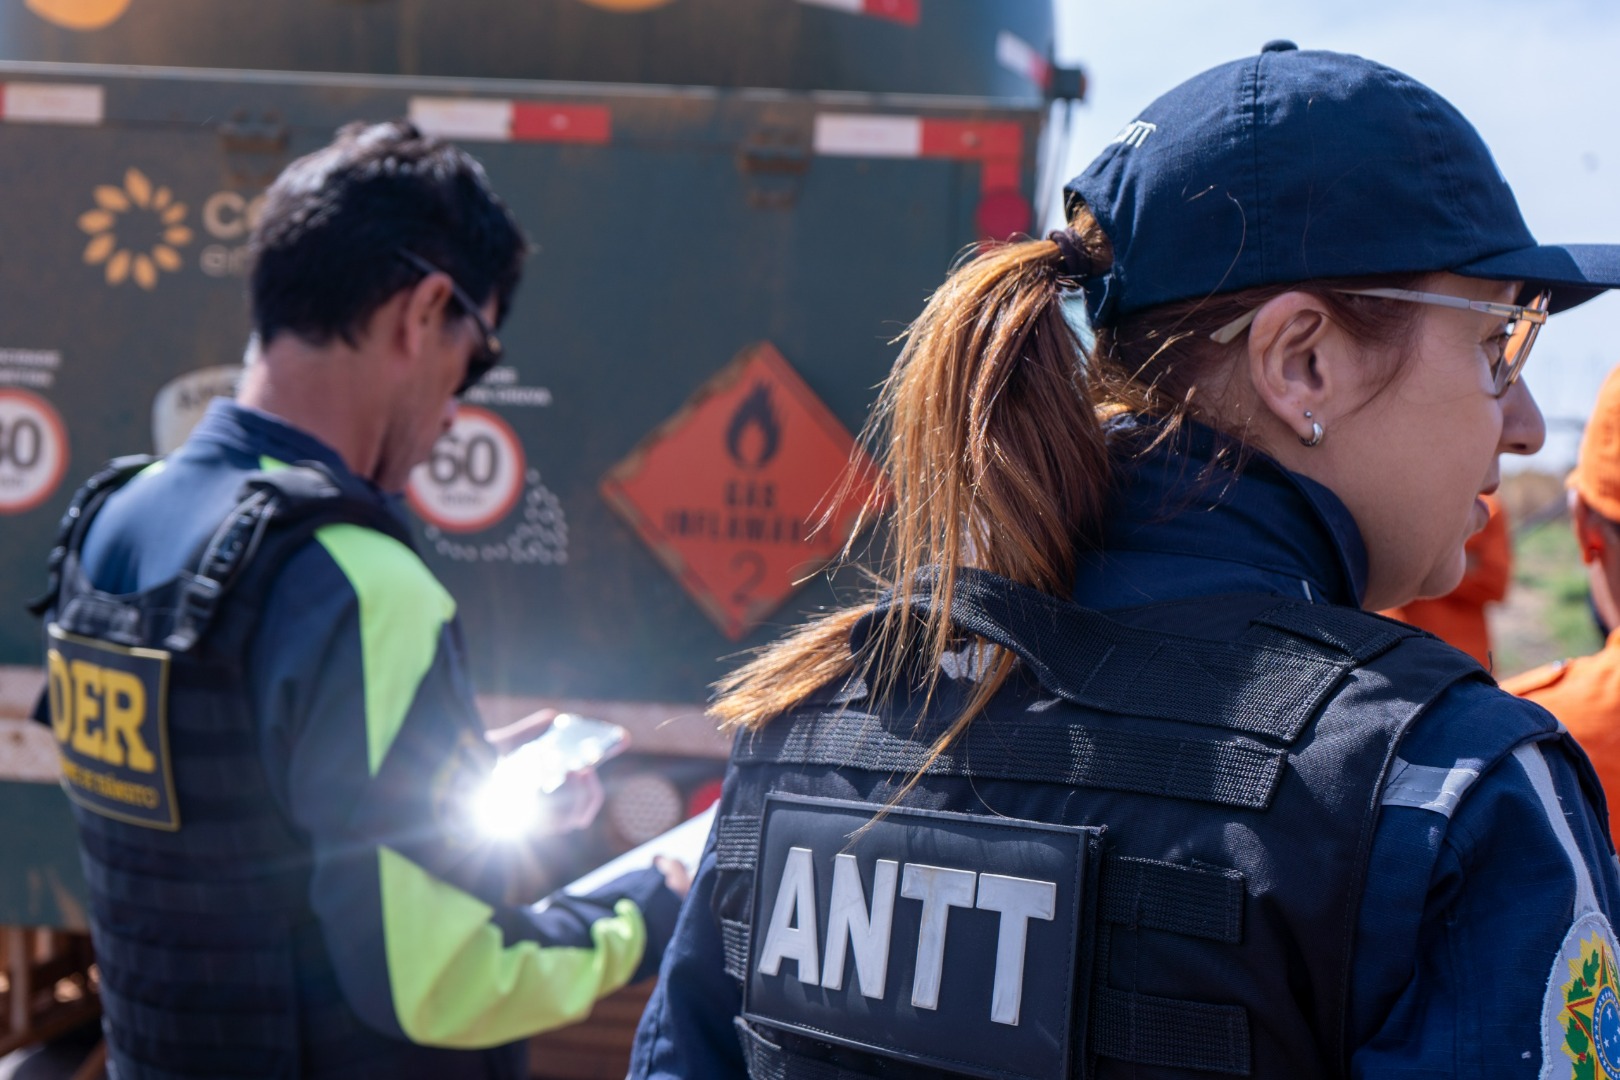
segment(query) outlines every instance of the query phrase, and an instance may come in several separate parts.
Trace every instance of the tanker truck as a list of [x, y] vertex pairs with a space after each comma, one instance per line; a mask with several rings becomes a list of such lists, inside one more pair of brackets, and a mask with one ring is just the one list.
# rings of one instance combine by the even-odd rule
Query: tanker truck
[[861, 584], [833, 561], [854, 521], [839, 509], [816, 531], [901, 331], [970, 244], [1032, 230], [1054, 199], [1062, 112], [1083, 93], [1082, 74], [1053, 64], [1051, 0], [282, 0], [252, 5], [200, 0], [11, 0], [0, 8], [0, 564], [0, 815], [0, 925], [82, 929], [83, 886], [49, 732], [26, 720], [41, 687], [39, 628], [24, 606], [44, 585], [43, 563], [71, 491], [106, 458], [175, 447], [214, 395], [231, 392], [246, 336], [247, 240], [263, 189], [282, 167], [351, 121], [405, 117], [477, 155], [537, 247], [503, 334], [507, 360], [476, 389], [406, 493], [424, 558], [459, 603], [484, 716], [497, 725], [550, 705], [627, 727], [634, 749], [602, 768], [607, 803], [595, 827], [556, 850], [558, 883], [674, 825], [715, 799], [727, 744], [702, 715], [708, 685], [742, 654]]

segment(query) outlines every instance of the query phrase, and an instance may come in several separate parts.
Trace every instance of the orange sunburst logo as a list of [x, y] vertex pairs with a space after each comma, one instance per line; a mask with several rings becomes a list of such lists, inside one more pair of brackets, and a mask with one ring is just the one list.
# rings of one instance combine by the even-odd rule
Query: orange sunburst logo
[[52, 23], [72, 30], [85, 31], [101, 29], [118, 20], [130, 6], [131, 0], [26, 0], [26, 6], [42, 18]]
[[78, 227], [91, 237], [82, 257], [87, 265], [103, 265], [106, 282], [114, 287], [130, 280], [149, 292], [156, 287], [160, 271], [177, 272], [182, 264], [178, 249], [190, 243], [194, 234], [184, 223], [187, 212], [186, 204], [176, 201], [169, 188], [155, 186], [140, 170], [131, 167], [126, 173], [123, 186], [101, 185], [94, 190], [95, 208], [79, 216]]

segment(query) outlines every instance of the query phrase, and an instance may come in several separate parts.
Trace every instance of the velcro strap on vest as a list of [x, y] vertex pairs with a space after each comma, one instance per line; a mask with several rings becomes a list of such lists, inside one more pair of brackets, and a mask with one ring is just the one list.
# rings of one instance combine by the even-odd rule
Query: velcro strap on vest
[[1242, 941], [1244, 898], [1244, 878], [1238, 871], [1209, 869], [1140, 858], [1115, 856], [1104, 860], [1101, 884], [1101, 913], [1107, 921], [1124, 926], [1153, 929], [1232, 944]]
[[802, 1057], [788, 1052], [765, 1037], [756, 1026], [739, 1017], [734, 1022], [751, 1080], [876, 1080], [873, 1074], [851, 1070], [835, 1064]]
[[744, 921], [721, 918], [720, 922], [725, 972], [740, 981], [746, 980], [749, 951], [751, 940], [751, 925]]
[[1361, 611], [1326, 604], [1314, 605], [1284, 602], [1257, 615], [1250, 621], [1255, 625], [1273, 628], [1342, 653], [1360, 666], [1384, 654], [1405, 638], [1417, 635], [1419, 631]]
[[[1219, 642], [1136, 629], [1077, 605], [985, 572], [959, 569], [948, 613], [953, 626], [1016, 653], [1046, 690], [1064, 700], [1104, 712], [1211, 726], [1292, 742], [1358, 659], [1381, 637], [1357, 638], [1348, 622], [1343, 633], [1355, 650], [1340, 647], [1337, 634], [1312, 634], [1314, 606], [1295, 618], [1288, 611], [1298, 605], [1279, 603], [1278, 625], [1294, 636], [1263, 641]], [[851, 633], [851, 650], [860, 654], [880, 620], [896, 606], [892, 597], [881, 599]], [[913, 614], [925, 617], [935, 610], [933, 574], [922, 574], [909, 598]], [[1304, 632], [1281, 625], [1297, 621]]]
[[1135, 1064], [1204, 1071], [1241, 1076], [1250, 1075], [1252, 1058], [1247, 1013], [1241, 1006], [1204, 1004], [1129, 993], [1104, 987], [1098, 989], [1090, 1033], [1092, 1050], [1100, 1056]]
[[103, 995], [102, 1004], [106, 1017], [113, 1027], [138, 1032], [143, 1039], [182, 1046], [193, 1045], [231, 1046], [245, 1051], [254, 1050], [267, 1052], [284, 1051], [297, 1045], [297, 1019], [289, 1012], [279, 1016], [259, 1010], [233, 1013], [217, 1009], [195, 1010], [150, 1006], [135, 999], [121, 986], [117, 992]]
[[732, 870], [751, 872], [755, 866], [759, 839], [760, 817], [752, 815], [721, 815], [716, 826], [716, 868], [723, 871]]
[[[1109, 856], [1104, 859], [1100, 883], [1100, 908], [1103, 919], [1121, 926], [1158, 930], [1235, 945], [1242, 941], [1245, 892], [1243, 875], [1237, 871], [1195, 866], [1135, 857]], [[716, 829], [716, 869], [752, 874], [756, 866], [760, 818], [753, 815], [723, 815]], [[739, 979], [745, 978], [750, 930], [748, 922], [722, 918], [721, 925], [726, 972]]]
[[98, 839], [82, 861], [84, 875], [92, 895], [106, 898], [103, 902], [113, 906], [127, 919], [126, 905], [136, 905], [142, 910], [189, 916], [217, 917], [226, 912], [251, 911], [262, 914], [274, 910], [296, 913], [307, 906], [307, 888], [300, 883], [297, 888], [278, 879], [270, 886], [261, 881], [184, 880], [141, 874], [136, 885], [129, 884], [132, 875], [122, 874], [109, 869], [99, 856], [105, 852], [107, 845]]
[[80, 534], [94, 515], [86, 512], [98, 504], [158, 459], [145, 455], [131, 455], [114, 459], [97, 472], [75, 492], [59, 523], [57, 535], [47, 561], [48, 584], [46, 592], [26, 606], [35, 617], [43, 615], [56, 601], [61, 584], [63, 567], [69, 552], [76, 549], [75, 536]]
[[312, 462], [251, 475], [244, 482], [238, 503], [194, 559], [192, 572], [180, 575], [182, 584], [172, 631], [164, 646], [174, 652], [188, 652], [206, 633], [223, 598], [256, 554], [271, 528], [301, 527], [305, 533], [324, 523], [353, 521], [410, 544], [409, 536], [403, 525], [382, 509], [345, 491], [325, 467]]
[[273, 941], [252, 947], [236, 945], [229, 948], [194, 946], [183, 949], [145, 944], [138, 940], [109, 932], [97, 926], [96, 955], [103, 969], [137, 973], [140, 979], [162, 984], [173, 993], [211, 993], [223, 1012], [237, 999], [272, 999], [284, 990], [287, 978], [288, 950], [285, 942]]
[[880, 719], [865, 713], [842, 712], [818, 718], [781, 719], [737, 745], [734, 761], [838, 767], [888, 773], [903, 772], [1093, 787], [1257, 809], [1267, 807], [1281, 775], [1287, 752], [1241, 738], [1209, 740], [1119, 729], [1089, 727], [1044, 715], [1012, 732], [980, 721], [930, 762], [928, 741], [889, 733]]

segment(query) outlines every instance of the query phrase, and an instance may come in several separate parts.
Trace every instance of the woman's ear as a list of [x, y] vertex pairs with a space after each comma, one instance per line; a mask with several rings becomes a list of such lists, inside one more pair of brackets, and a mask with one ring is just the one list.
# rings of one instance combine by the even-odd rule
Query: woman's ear
[[1333, 419], [1347, 411], [1341, 395], [1354, 382], [1353, 357], [1346, 355], [1346, 342], [1319, 299], [1306, 292], [1292, 291], [1273, 298], [1258, 310], [1247, 337], [1247, 360], [1252, 384], [1258, 397], [1273, 416], [1309, 446], [1319, 430], [1329, 430]]

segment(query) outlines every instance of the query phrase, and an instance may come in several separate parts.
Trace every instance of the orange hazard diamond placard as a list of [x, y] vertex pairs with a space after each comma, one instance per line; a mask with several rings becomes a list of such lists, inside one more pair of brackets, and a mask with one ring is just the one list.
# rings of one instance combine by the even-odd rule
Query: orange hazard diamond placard
[[[602, 479], [602, 493], [718, 625], [733, 640], [743, 637], [781, 604], [805, 577], [826, 564], [846, 542], [876, 481], [877, 471], [846, 429], [770, 343], [751, 346], [702, 386], [687, 403]], [[840, 489], [854, 453], [856, 476], [824, 528], [816, 528]]]

